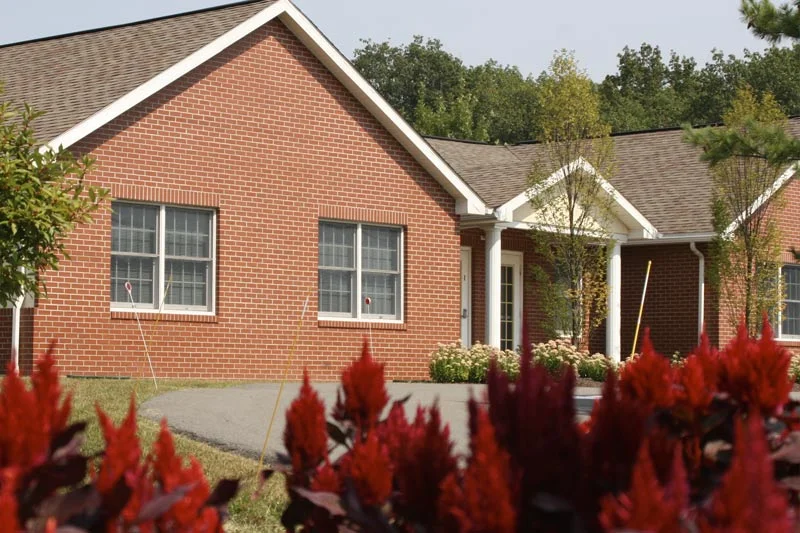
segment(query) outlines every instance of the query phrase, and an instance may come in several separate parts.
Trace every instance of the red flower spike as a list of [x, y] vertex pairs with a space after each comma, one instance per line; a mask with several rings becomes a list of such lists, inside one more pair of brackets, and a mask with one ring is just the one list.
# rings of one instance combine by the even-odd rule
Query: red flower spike
[[324, 404], [315, 390], [311, 387], [307, 371], [304, 371], [304, 379], [297, 398], [291, 404], [287, 412], [284, 436], [284, 444], [291, 459], [293, 472], [298, 481], [302, 479], [307, 479], [307, 472], [314, 470], [321, 462], [327, 458], [327, 431]]
[[788, 514], [787, 500], [784, 491], [777, 486], [773, 476], [773, 466], [769, 454], [761, 417], [752, 410], [746, 421], [738, 420], [736, 424], [734, 450], [731, 465], [724, 477], [721, 485], [712, 498], [708, 514], [701, 523], [701, 530], [705, 533], [741, 532], [763, 531], [773, 533], [788, 533], [793, 530]]
[[18, 520], [18, 504], [16, 496], [17, 473], [15, 468], [9, 468], [0, 472], [0, 503], [0, 533], [18, 533], [21, 529]]
[[674, 373], [669, 360], [656, 352], [650, 339], [649, 329], [645, 329], [641, 350], [641, 355], [625, 366], [620, 376], [619, 386], [624, 401], [638, 402], [651, 409], [671, 407], [674, 402], [673, 379]]
[[361, 431], [365, 432], [376, 426], [379, 416], [389, 400], [385, 386], [384, 373], [384, 366], [374, 362], [371, 356], [368, 343], [365, 338], [360, 359], [354, 362], [343, 372], [341, 380], [344, 397], [338, 396], [334, 416], [338, 421], [352, 420]]
[[103, 460], [98, 473], [96, 483], [98, 491], [102, 494], [106, 494], [110, 492], [118, 481], [122, 477], [128, 472], [137, 472], [141, 455], [137, 432], [135, 396], [131, 397], [128, 415], [118, 428], [115, 428], [110, 418], [96, 405], [96, 411], [106, 444]]
[[749, 338], [746, 326], [741, 322], [736, 336], [726, 347], [721, 355], [720, 390], [727, 393], [739, 403], [756, 409], [766, 416], [774, 415], [788, 400], [792, 385], [788, 378], [788, 371], [791, 359], [790, 353], [775, 342], [771, 328], [765, 314], [761, 339], [756, 340]]
[[400, 449], [394, 462], [394, 473], [395, 483], [398, 493], [396, 505], [399, 512], [411, 523], [424, 526], [428, 529], [434, 527], [437, 514], [437, 502], [440, 496], [440, 486], [445, 478], [456, 471], [457, 465], [452, 453], [453, 446], [448, 425], [442, 427], [439, 407], [435, 405], [428, 410], [428, 421], [425, 420], [425, 410], [419, 409], [414, 423], [407, 431], [404, 447]]
[[513, 502], [516, 498], [511, 489], [510, 467], [508, 454], [499, 447], [495, 438], [494, 429], [485, 410], [477, 410], [476, 431], [471, 440], [472, 453], [467, 467], [463, 475], [462, 486], [459, 486], [456, 474], [452, 473], [443, 481], [438, 513], [444, 529], [449, 531], [507, 533], [515, 531], [517, 518]]
[[325, 464], [318, 468], [317, 468], [310, 485], [310, 490], [317, 492], [328, 492], [337, 494], [341, 492], [342, 488], [341, 481], [338, 474], [332, 466], [329, 461], [326, 460]]
[[386, 446], [380, 443], [376, 433], [371, 432], [364, 441], [357, 441], [350, 453], [342, 458], [340, 471], [343, 478], [351, 481], [363, 506], [380, 506], [384, 504], [391, 493], [392, 487], [392, 475], [391, 464]]
[[[682, 533], [683, 529], [680, 522], [680, 516], [683, 509], [684, 495], [682, 491], [674, 491], [677, 499], [670, 499], [667, 492], [659, 483], [649, 452], [649, 442], [645, 441], [640, 448], [633, 472], [630, 491], [618, 497], [606, 496], [602, 501], [599, 521], [606, 530], [611, 531], [621, 530], [642, 531], [657, 533]], [[675, 481], [680, 484], [686, 481], [678, 469]]]
[[675, 375], [677, 387], [675, 391], [675, 401], [678, 408], [684, 411], [691, 420], [698, 420], [706, 411], [713, 399], [716, 391], [716, 377], [707, 375], [707, 364], [698, 356], [693, 354], [686, 359], [683, 365], [675, 371]]

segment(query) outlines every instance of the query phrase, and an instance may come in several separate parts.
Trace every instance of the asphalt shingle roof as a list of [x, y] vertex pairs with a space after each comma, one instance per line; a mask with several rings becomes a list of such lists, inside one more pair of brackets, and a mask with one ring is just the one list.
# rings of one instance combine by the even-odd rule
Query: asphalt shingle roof
[[26, 102], [47, 113], [36, 121], [37, 136], [43, 143], [53, 139], [191, 54], [273, 3], [273, 0], [258, 0], [124, 25], [8, 45], [0, 46], [0, 80], [5, 86], [5, 98], [18, 103]]
[[[615, 170], [609, 181], [629, 201], [663, 234], [712, 232], [711, 196], [712, 192], [711, 178], [707, 165], [699, 160], [700, 150], [683, 141], [683, 131], [679, 129], [665, 130], [614, 135]], [[498, 207], [527, 189], [528, 176], [534, 161], [543, 156], [543, 145], [534, 143], [501, 146], [431, 138], [427, 140], [433, 147], [491, 207]], [[789, 132], [800, 137], [800, 118], [791, 118], [789, 122]]]

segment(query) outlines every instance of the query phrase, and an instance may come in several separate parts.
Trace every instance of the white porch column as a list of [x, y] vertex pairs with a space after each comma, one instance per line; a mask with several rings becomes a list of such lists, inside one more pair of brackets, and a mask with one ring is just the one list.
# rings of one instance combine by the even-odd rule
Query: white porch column
[[607, 266], [608, 300], [608, 314], [606, 320], [606, 355], [616, 362], [620, 361], [621, 353], [621, 247], [619, 242], [615, 241], [611, 244], [611, 250]]
[[502, 227], [492, 226], [484, 229], [486, 238], [486, 289], [485, 293], [486, 301], [486, 320], [485, 343], [500, 348], [501, 304], [501, 260], [502, 256], [501, 237]]

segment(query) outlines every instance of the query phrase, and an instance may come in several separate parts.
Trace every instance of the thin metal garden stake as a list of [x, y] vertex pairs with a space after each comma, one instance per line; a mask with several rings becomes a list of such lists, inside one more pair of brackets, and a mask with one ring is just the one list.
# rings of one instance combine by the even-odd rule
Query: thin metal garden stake
[[258, 475], [262, 469], [269, 438], [280, 402], [288, 372], [292, 364], [294, 357], [297, 343], [302, 326], [305, 314], [308, 306], [311, 290], [309, 290], [305, 299], [304, 305], [298, 323], [294, 339], [291, 348], [290, 353], [285, 366], [278, 393], [270, 419], [259, 459], [258, 468], [256, 474]]
[[639, 331], [643, 312], [643, 308], [648, 284], [652, 261], [648, 260], [647, 269], [646, 274], [639, 311], [638, 316], [633, 343], [631, 354], [632, 357], [635, 353], [636, 346], [637, 344]]
[[[373, 338], [372, 333], [371, 321], [368, 321], [368, 328], [370, 343], [370, 348], [372, 355], [375, 355]], [[367, 314], [370, 314], [371, 297], [365, 297], [365, 303], [367, 307]]]
[[133, 309], [142, 340], [144, 345], [145, 351], [152, 375], [154, 383], [156, 390], [158, 390], [158, 387], [150, 356], [148, 347], [135, 304], [132, 294], [132, 286], [130, 282], [126, 281], [125, 288], [128, 294], [132, 309]]

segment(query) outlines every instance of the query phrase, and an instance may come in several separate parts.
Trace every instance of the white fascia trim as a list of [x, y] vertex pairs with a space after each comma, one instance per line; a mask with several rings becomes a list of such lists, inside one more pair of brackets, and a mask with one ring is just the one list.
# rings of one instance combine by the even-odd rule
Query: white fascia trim
[[777, 191], [779, 191], [798, 170], [798, 164], [795, 163], [789, 166], [776, 180], [769, 189], [760, 195], [749, 208], [749, 209], [742, 213], [726, 228], [722, 234], [722, 238], [726, 239], [730, 238], [731, 234], [751, 215], [768, 202]]
[[601, 187], [624, 211], [640, 225], [647, 240], [658, 237], [658, 232], [653, 224], [604, 178], [600, 174], [593, 166], [582, 157], [579, 158], [557, 170], [541, 183], [536, 186], [521, 193], [498, 208], [499, 216], [506, 220], [511, 221], [514, 210], [529, 202], [531, 197], [537, 196], [551, 187], [579, 168], [587, 172], [596, 178]]
[[279, 0], [258, 13], [157, 75], [70, 129], [58, 136], [42, 147], [42, 150], [55, 149], [59, 147], [67, 148], [178, 79], [265, 24], [285, 10], [288, 0]]
[[492, 212], [483, 201], [438, 154], [385, 100], [357, 71], [354, 67], [299, 9], [288, 1], [282, 4], [284, 8], [278, 17], [334, 75], [379, 121], [457, 201], [457, 214], [486, 215]]
[[186, 74], [278, 16], [314, 54], [377, 118], [456, 200], [458, 213], [482, 215], [492, 213], [480, 198], [447, 164], [417, 132], [412, 129], [366, 81], [349, 62], [289, 0], [279, 0], [224, 34], [65, 132], [61, 134], [42, 147], [42, 151], [60, 147], [67, 148]]

